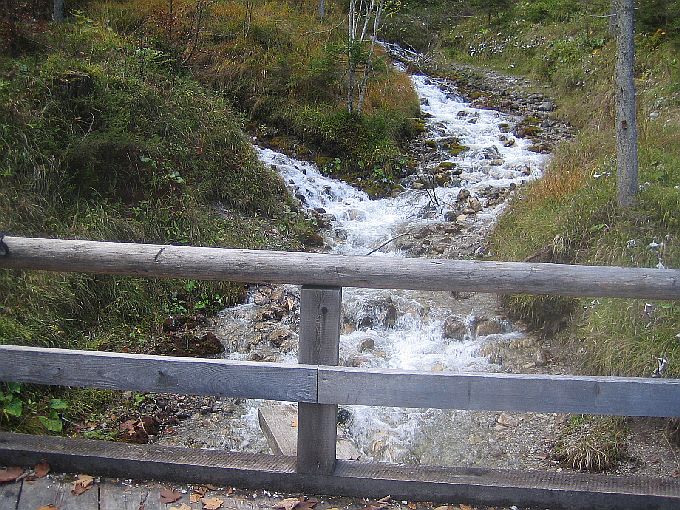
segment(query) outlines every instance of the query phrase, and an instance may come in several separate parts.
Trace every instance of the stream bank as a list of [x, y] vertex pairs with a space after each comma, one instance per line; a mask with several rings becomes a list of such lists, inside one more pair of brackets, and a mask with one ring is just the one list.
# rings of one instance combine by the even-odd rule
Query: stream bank
[[[344, 183], [323, 176], [314, 165], [265, 148], [258, 149], [260, 159], [279, 171], [294, 196], [324, 224], [325, 252], [379, 257], [486, 258], [485, 238], [517, 187], [540, 177], [547, 160], [535, 141], [544, 131], [534, 131], [532, 140], [518, 135], [518, 128], [526, 119], [486, 108], [477, 108], [448, 81], [413, 74], [426, 120], [427, 135], [413, 147], [419, 151], [418, 171], [402, 179], [403, 192], [381, 200], [370, 200], [364, 193]], [[344, 289], [340, 363], [347, 366], [396, 368], [432, 371], [485, 371], [523, 373], [564, 373], [567, 369], [561, 363], [560, 347], [527, 331], [523, 324], [510, 321], [493, 295], [478, 294]], [[551, 454], [557, 433], [565, 424], [568, 416], [555, 414], [478, 412], [348, 406], [342, 410], [341, 434], [356, 443], [364, 459], [409, 464], [426, 464], [517, 469], [563, 470]], [[225, 346], [227, 358], [295, 363], [299, 314], [299, 290], [292, 286], [259, 286], [252, 289], [248, 303], [222, 312], [212, 329]], [[165, 444], [270, 452], [258, 425], [257, 409], [263, 402], [231, 400], [206, 413], [197, 413], [160, 440]], [[653, 450], [662, 438], [656, 431], [638, 435], [630, 462], [622, 464], [616, 473], [636, 472], [656, 475], [673, 467], [674, 456], [654, 456]], [[651, 454], [654, 460], [640, 462]]]

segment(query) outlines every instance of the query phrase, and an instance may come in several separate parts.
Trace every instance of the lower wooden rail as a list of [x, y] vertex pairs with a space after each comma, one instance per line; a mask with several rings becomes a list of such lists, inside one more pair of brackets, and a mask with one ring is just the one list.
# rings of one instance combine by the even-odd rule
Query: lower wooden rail
[[[336, 404], [499, 411], [584, 413], [608, 415], [666, 417], [680, 416], [680, 380], [656, 378], [488, 373], [437, 373], [382, 369], [366, 369], [320, 365], [288, 365], [268, 363], [43, 348], [0, 345], [0, 381], [186, 394], [210, 395], [298, 402], [313, 405], [304, 412], [313, 423], [300, 424], [299, 431], [304, 451], [308, 446], [316, 451], [322, 442], [332, 449], [335, 442], [335, 412]], [[300, 359], [309, 363], [332, 362], [338, 355], [336, 346], [333, 357], [324, 358], [312, 348], [301, 350]], [[302, 342], [306, 336], [323, 336], [325, 323], [312, 321], [303, 328]], [[312, 417], [315, 412], [329, 415], [326, 419]], [[334, 437], [320, 437], [322, 427]], [[324, 460], [326, 471], [332, 467], [332, 461]]]
[[85, 472], [114, 477], [144, 479], [153, 478], [184, 483], [191, 482], [208, 483], [312, 494], [342, 494], [353, 496], [380, 498], [389, 495], [395, 499], [421, 500], [439, 502], [465, 502], [481, 504], [576, 510], [600, 510], [623, 509], [668, 510], [680, 507], [680, 481], [676, 479], [655, 479], [633, 476], [617, 476], [529, 471], [523, 472], [480, 468], [405, 466], [347, 461], [338, 461], [334, 471], [328, 474], [306, 474], [296, 472], [296, 458], [290, 457], [147, 445], [134, 445], [88, 440], [76, 440], [53, 437], [0, 433], [0, 464], [32, 465], [45, 458], [55, 470], [66, 472]]

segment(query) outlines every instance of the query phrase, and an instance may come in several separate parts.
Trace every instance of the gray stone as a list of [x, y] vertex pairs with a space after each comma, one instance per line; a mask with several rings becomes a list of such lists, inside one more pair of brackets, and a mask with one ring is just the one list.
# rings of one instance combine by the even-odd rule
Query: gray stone
[[467, 332], [467, 326], [465, 322], [462, 317], [458, 316], [450, 316], [445, 319], [443, 329], [443, 333], [445, 338], [455, 339], [462, 340]]
[[498, 321], [494, 319], [486, 319], [479, 322], [476, 327], [476, 336], [485, 336], [502, 333], [503, 329], [502, 324]]
[[369, 338], [366, 338], [360, 343], [359, 352], [363, 352], [371, 350], [373, 350], [375, 346], [375, 342], [373, 338], [367, 337]]

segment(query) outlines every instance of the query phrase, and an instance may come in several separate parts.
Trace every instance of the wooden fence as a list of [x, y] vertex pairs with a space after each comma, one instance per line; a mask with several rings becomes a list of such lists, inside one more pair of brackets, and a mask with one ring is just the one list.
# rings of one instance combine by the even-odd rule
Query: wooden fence
[[10, 253], [0, 258], [0, 268], [31, 270], [74, 271], [137, 276], [302, 284], [298, 365], [38, 348], [10, 345], [0, 346], [0, 380], [53, 385], [248, 398], [298, 402], [298, 449], [297, 458], [0, 433], [0, 462], [29, 464], [46, 457], [55, 468], [67, 471], [85, 470], [103, 475], [233, 484], [274, 489], [380, 497], [389, 494], [399, 498], [565, 508], [680, 508], [680, 483], [676, 480], [466, 468], [418, 467], [336, 460], [337, 404], [528, 412], [559, 412], [662, 417], [680, 416], [680, 380], [666, 379], [481, 373], [450, 374], [338, 367], [342, 287], [384, 288], [623, 297], [680, 300], [680, 270], [644, 269], [496, 262], [348, 257], [317, 254], [4, 237]]

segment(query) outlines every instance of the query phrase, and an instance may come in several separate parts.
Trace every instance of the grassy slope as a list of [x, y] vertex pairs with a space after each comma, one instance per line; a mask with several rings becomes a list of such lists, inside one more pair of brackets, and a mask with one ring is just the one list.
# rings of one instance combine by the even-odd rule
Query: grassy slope
[[[514, 200], [491, 239], [493, 253], [502, 260], [521, 260], [547, 248], [553, 260], [571, 263], [655, 267], [660, 261], [667, 267], [679, 267], [680, 188], [680, 70], [677, 34], [672, 26], [647, 24], [638, 28], [636, 77], [639, 95], [640, 171], [641, 190], [637, 207], [624, 213], [615, 207], [615, 167], [612, 78], [615, 49], [606, 25], [607, 2], [583, 3], [573, 0], [519, 2], [511, 9], [502, 11], [488, 23], [486, 16], [460, 10], [475, 17], [461, 18], [453, 29], [442, 29], [423, 40], [429, 40], [442, 57], [495, 68], [505, 72], [528, 75], [552, 86], [560, 106], [556, 114], [572, 122], [579, 130], [575, 140], [561, 145], [543, 180], [534, 184]], [[657, 302], [651, 315], [644, 312], [644, 301], [603, 299], [596, 301], [517, 296], [507, 300], [513, 312], [537, 326], [552, 329], [556, 314], [573, 312], [573, 321], [564, 339], [582, 354], [583, 370], [591, 373], [651, 375], [659, 355], [669, 358], [668, 373], [680, 376], [680, 304]], [[391, 25], [390, 34], [414, 38], [406, 15]], [[653, 242], [664, 244], [657, 250], [648, 247]], [[430, 9], [440, 9], [439, 2], [430, 2]]]
[[[15, 58], [0, 57], [0, 229], [18, 235], [298, 250], [314, 234], [315, 226], [296, 211], [278, 175], [258, 163], [241, 121], [219, 95], [202, 86], [155, 49], [139, 45], [96, 22], [82, 19], [40, 33], [29, 30], [30, 50]], [[164, 317], [212, 311], [241, 299], [242, 285], [25, 272], [0, 271], [0, 342], [65, 347], [154, 352]], [[111, 398], [112, 394], [67, 392], [72, 408], [66, 414], [76, 421]], [[46, 395], [25, 388], [22, 397], [27, 408], [18, 428], [35, 429], [35, 414], [46, 414]]]
[[395, 71], [382, 56], [375, 60], [363, 115], [349, 115], [346, 106], [346, 18], [344, 2], [327, 2], [327, 17], [322, 21], [316, 18], [316, 1], [245, 2], [238, 0], [221, 0], [211, 3], [202, 13], [199, 25], [194, 1], [180, 0], [174, 1], [174, 16], [170, 18], [167, 2], [162, 0], [128, 0], [121, 2], [96, 2], [89, 8], [91, 15], [108, 21], [109, 25], [184, 61], [201, 81], [217, 89], [248, 117], [251, 129], [273, 146], [317, 161], [327, 171], [351, 181], [374, 194], [385, 193], [393, 186], [392, 180], [403, 172], [408, 163], [401, 146], [418, 131], [419, 104], [408, 77]]
[[[353, 180], [375, 194], [389, 191], [407, 163], [401, 147], [418, 129], [418, 101], [408, 78], [389, 67], [383, 57], [376, 60], [363, 115], [347, 115], [345, 101], [344, 15], [338, 3], [328, 3], [328, 17], [321, 23], [315, 17], [315, 2], [247, 2], [224, 0], [209, 3], [176, 0], [170, 15], [167, 2], [154, 0], [100, 1], [80, 2], [84, 10], [59, 27], [29, 20], [31, 12], [22, 13], [18, 26], [0, 19], [4, 47], [0, 47], [0, 229], [18, 235], [296, 250], [318, 241], [315, 224], [297, 211], [277, 175], [258, 163], [244, 130], [253, 131], [273, 145], [315, 158], [329, 170]], [[43, 273], [0, 271], [0, 342], [79, 348], [161, 353], [166, 339], [160, 325], [168, 315], [190, 316], [211, 312], [242, 299], [242, 285]], [[50, 416], [49, 398], [58, 396], [68, 401], [69, 409], [62, 412], [67, 422], [93, 421], [94, 415], [121, 398], [119, 393], [81, 390], [46, 392], [27, 386], [14, 395], [9, 386], [0, 386], [0, 427], [9, 423], [14, 429], [41, 431], [39, 416]], [[19, 401], [24, 404], [23, 417], [11, 417], [7, 411]]]

